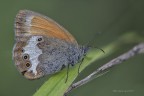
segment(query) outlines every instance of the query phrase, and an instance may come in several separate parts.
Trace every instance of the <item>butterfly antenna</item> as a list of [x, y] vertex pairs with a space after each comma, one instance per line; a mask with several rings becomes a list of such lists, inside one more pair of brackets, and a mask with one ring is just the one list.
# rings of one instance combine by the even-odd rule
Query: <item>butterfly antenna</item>
[[[98, 33], [94, 35], [94, 37], [85, 45], [90, 47], [91, 47], [91, 46], [94, 42], [95, 41], [95, 37], [99, 35], [100, 34], [102, 33], [100, 32], [98, 32]], [[92, 47], [100, 50], [104, 53], [105, 53], [104, 50], [96, 46]], [[91, 43], [91, 44], [90, 45], [90, 43]]]
[[105, 55], [105, 51], [104, 50], [100, 48], [95, 46], [94, 48], [101, 50]]
[[[98, 34], [102, 33], [100, 32], [99, 32], [96, 34], [95, 35], [85, 46], [91, 47], [90, 44], [91, 43], [93, 43], [95, 39], [95, 38], [97, 35]], [[80, 72], [80, 68], [85, 58], [86, 54], [85, 53], [81, 61], [80, 62], [80, 63], [78, 67], [78, 76]], [[98, 47], [93, 47], [100, 50], [104, 53], [106, 52], [102, 49]]]

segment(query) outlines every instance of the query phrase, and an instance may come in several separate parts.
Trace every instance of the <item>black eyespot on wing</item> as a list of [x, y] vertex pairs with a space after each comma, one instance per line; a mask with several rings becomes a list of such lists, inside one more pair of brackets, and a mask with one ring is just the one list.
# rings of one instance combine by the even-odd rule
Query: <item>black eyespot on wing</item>
[[31, 67], [31, 66], [30, 62], [27, 62], [26, 65], [27, 68]]
[[28, 60], [29, 59], [29, 55], [28, 54], [24, 54], [23, 57], [24, 60]]
[[38, 38], [38, 41], [42, 41], [42, 38]]
[[21, 52], [24, 53], [24, 49], [22, 47]]
[[42, 36], [41, 38], [40, 36], [37, 40], [38, 42], [42, 42], [43, 40]]

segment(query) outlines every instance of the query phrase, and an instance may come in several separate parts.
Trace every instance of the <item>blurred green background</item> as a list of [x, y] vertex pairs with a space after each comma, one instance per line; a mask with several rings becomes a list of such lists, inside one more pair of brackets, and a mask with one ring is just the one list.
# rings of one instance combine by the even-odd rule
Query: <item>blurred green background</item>
[[[92, 46], [96, 46], [101, 47], [108, 45], [117, 40], [123, 36], [127, 34], [135, 34], [131, 37], [127, 36], [125, 40], [121, 44], [114, 52], [114, 53], [101, 60], [98, 61], [92, 64], [83, 71], [77, 80], [79, 80], [86, 76], [91, 72], [95, 70], [99, 66], [107, 62], [113, 58], [125, 52], [140, 42], [144, 41], [144, 0], [38, 0], [0, 0], [0, 45], [1, 43], [0, 50], [0, 96], [32, 96], [35, 92], [50, 76], [47, 76], [43, 78], [38, 80], [32, 81], [26, 79], [21, 75], [17, 71], [12, 60], [12, 51], [14, 43], [14, 19], [18, 11], [22, 9], [26, 9], [35, 11], [50, 17], [62, 25], [73, 34], [79, 43], [80, 44], [85, 44], [91, 40], [95, 36], [95, 40]], [[94, 80], [83, 86], [71, 92], [68, 96], [130, 96], [144, 96], [144, 75], [143, 77], [144, 71], [144, 54], [135, 57], [111, 69], [111, 71], [107, 74]]]

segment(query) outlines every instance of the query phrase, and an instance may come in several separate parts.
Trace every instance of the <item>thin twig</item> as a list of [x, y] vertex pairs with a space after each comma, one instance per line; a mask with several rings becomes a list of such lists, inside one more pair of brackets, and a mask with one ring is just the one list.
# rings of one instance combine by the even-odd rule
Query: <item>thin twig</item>
[[83, 79], [71, 85], [67, 90], [64, 95], [65, 96], [67, 96], [68, 93], [72, 91], [72, 90], [77, 88], [87, 83], [93, 79], [95, 75], [96, 76], [98, 74], [99, 74], [105, 71], [105, 70], [110, 68], [123, 62], [134, 56], [138, 54], [144, 53], [144, 43], [143, 43], [136, 45], [136, 46], [127, 52], [121, 55], [116, 58], [115, 58], [107, 63], [100, 67], [89, 75]]

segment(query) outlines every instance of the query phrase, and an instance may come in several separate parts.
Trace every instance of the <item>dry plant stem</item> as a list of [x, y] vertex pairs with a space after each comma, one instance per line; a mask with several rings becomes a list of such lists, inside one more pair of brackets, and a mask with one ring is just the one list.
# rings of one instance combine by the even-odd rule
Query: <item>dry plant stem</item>
[[94, 79], [94, 77], [100, 73], [104, 72], [105, 70], [110, 68], [123, 62], [134, 56], [138, 54], [144, 53], [144, 43], [143, 43], [136, 45], [136, 46], [127, 52], [123, 54], [116, 58], [115, 58], [107, 63], [100, 67], [95, 71], [93, 72], [89, 75], [83, 79], [71, 85], [65, 93], [64, 96], [67, 96], [68, 93], [74, 89], [75, 89], [87, 83], [93, 79]]

